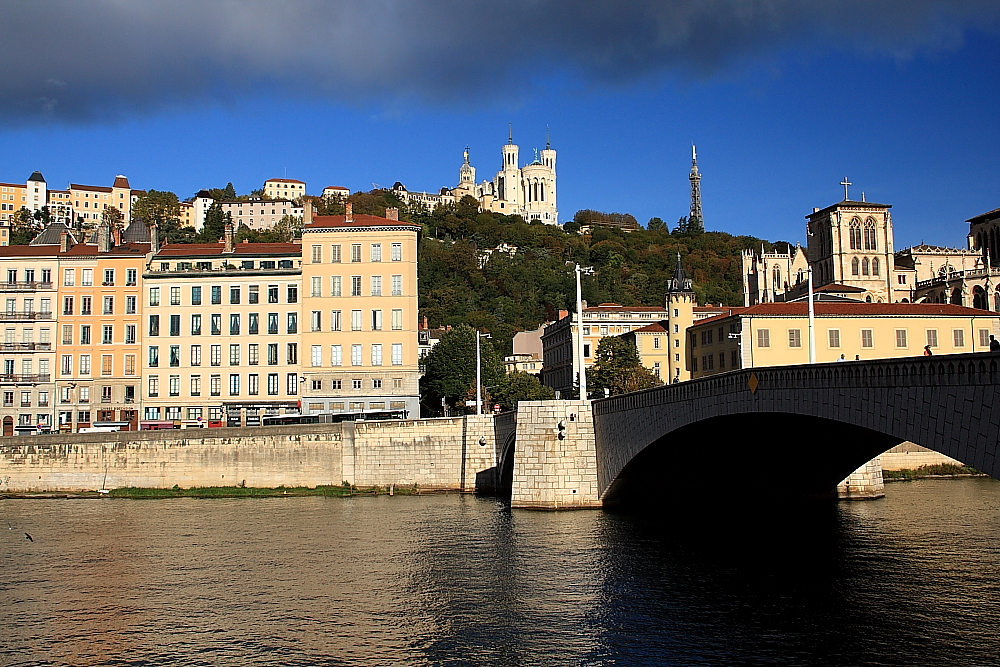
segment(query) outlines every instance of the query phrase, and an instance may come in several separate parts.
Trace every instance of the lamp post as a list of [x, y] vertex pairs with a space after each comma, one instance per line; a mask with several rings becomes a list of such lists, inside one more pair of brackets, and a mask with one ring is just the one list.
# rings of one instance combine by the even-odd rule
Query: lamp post
[[481, 370], [481, 351], [480, 338], [491, 338], [491, 334], [481, 334], [477, 328], [476, 333], [476, 415], [482, 415], [482, 393]]
[[813, 365], [816, 361], [815, 330], [814, 296], [813, 287], [813, 273], [812, 266], [809, 266], [808, 273], [808, 314], [809, 358], [809, 363]]
[[588, 397], [585, 364], [583, 330], [583, 313], [582, 300], [581, 277], [582, 273], [593, 274], [593, 267], [581, 267], [578, 263], [567, 261], [566, 266], [575, 266], [576, 290], [576, 303], [578, 318], [578, 332], [576, 344], [576, 352], [573, 356], [579, 359], [579, 372], [580, 400], [587, 400]]

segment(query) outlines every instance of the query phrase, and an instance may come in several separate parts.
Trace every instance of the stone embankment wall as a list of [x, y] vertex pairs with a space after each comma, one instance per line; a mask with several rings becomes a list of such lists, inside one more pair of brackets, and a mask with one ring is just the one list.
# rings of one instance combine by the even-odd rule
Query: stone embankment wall
[[916, 469], [922, 466], [948, 464], [962, 466], [963, 462], [909, 441], [904, 441], [881, 455], [881, 466], [883, 470], [893, 470]]
[[346, 481], [359, 486], [418, 485], [422, 488], [474, 491], [492, 491], [494, 449], [492, 416], [462, 418], [246, 428], [172, 430], [61, 435], [5, 438], [0, 447], [0, 492], [81, 491], [131, 486], [156, 488], [241, 485], [256, 487], [338, 485]]

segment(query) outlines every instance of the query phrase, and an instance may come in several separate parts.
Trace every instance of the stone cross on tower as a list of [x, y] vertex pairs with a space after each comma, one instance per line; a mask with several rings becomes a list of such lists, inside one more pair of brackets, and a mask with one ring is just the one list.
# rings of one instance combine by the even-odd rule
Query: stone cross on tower
[[849, 186], [854, 183], [849, 182], [848, 177], [845, 176], [845, 180], [839, 183], [845, 187], [845, 201], [849, 201]]

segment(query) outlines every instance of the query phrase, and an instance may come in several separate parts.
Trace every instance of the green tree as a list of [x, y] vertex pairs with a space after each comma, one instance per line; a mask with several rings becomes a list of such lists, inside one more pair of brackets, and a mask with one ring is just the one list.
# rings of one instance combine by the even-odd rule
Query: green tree
[[649, 221], [647, 225], [647, 230], [652, 232], [655, 231], [668, 231], [667, 225], [661, 218], [657, 217], [652, 217]]
[[283, 241], [278, 232], [273, 228], [258, 230], [253, 229], [241, 224], [235, 233], [235, 243], [241, 243], [244, 241], [251, 243], [275, 243]]
[[506, 375], [502, 380], [499, 385], [493, 393], [494, 401], [500, 404], [503, 410], [508, 410], [516, 408], [518, 401], [554, 400], [556, 394], [552, 388], [542, 385], [537, 376], [521, 371]]
[[199, 234], [199, 241], [203, 243], [216, 243], [219, 239], [223, 237], [227, 220], [231, 222], [231, 214], [222, 210], [221, 205], [216, 202], [211, 205], [206, 214], [203, 228]]
[[31, 211], [24, 206], [13, 215], [9, 243], [12, 245], [27, 245], [42, 231], [42, 227]]
[[273, 227], [281, 242], [291, 242], [293, 239], [302, 237], [303, 218], [299, 216], [294, 216], [286, 213]]
[[655, 387], [664, 383], [650, 370], [642, 366], [635, 344], [628, 340], [619, 336], [609, 336], [601, 339], [596, 351], [596, 361], [591, 371], [588, 372], [588, 391], [593, 395], [603, 395], [605, 388], [609, 390], [610, 396]]
[[46, 228], [52, 221], [52, 217], [48, 206], [44, 206], [34, 212], [33, 217], [42, 229]]
[[122, 229], [123, 217], [122, 211], [113, 206], [106, 206], [102, 212], [102, 221], [107, 224], [112, 231]]
[[166, 191], [149, 190], [138, 198], [133, 207], [133, 216], [141, 218], [149, 227], [156, 225], [159, 229], [159, 237], [162, 243], [167, 240], [171, 243], [189, 243], [195, 240], [196, 235], [194, 229], [189, 226], [182, 226], [180, 222], [180, 210], [179, 199], [175, 193]]
[[[465, 401], [474, 399], [476, 394], [476, 332], [472, 327], [462, 324], [445, 333], [439, 341], [423, 359], [421, 363], [424, 373], [420, 380], [421, 401], [430, 412], [439, 413], [442, 397], [452, 409], [462, 413], [473, 412], [474, 408], [466, 407]], [[489, 405], [493, 391], [500, 387], [504, 377], [502, 358], [489, 339], [483, 337], [480, 341], [482, 360], [482, 376], [484, 405]]]

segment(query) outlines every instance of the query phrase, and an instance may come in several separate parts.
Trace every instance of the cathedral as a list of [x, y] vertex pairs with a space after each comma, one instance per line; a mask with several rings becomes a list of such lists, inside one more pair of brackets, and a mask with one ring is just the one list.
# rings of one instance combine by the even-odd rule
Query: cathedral
[[471, 164], [469, 149], [464, 151], [464, 162], [460, 169], [458, 186], [451, 188], [442, 188], [437, 194], [410, 192], [398, 181], [393, 187], [394, 193], [403, 201], [423, 204], [431, 209], [443, 204], [452, 204], [467, 196], [475, 198], [480, 204], [481, 210], [511, 215], [519, 215], [528, 221], [537, 220], [547, 224], [559, 224], [557, 204], [556, 173], [556, 151], [552, 149], [550, 139], [546, 144], [546, 148], [540, 151], [535, 149], [534, 162], [520, 167], [519, 145], [513, 144], [512, 130], [508, 142], [502, 149], [502, 167], [493, 179], [476, 183], [476, 168]]

